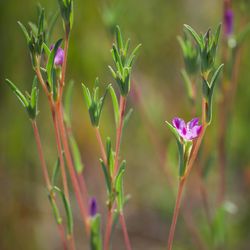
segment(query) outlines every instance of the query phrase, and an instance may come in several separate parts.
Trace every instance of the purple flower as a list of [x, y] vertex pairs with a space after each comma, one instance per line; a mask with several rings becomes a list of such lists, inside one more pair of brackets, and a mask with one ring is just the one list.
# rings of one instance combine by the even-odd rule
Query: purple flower
[[97, 214], [97, 202], [95, 198], [94, 197], [92, 198], [91, 199], [89, 203], [89, 214], [92, 218], [93, 217]]
[[[60, 46], [57, 50], [54, 61], [55, 66], [60, 67], [58, 66], [62, 66], [64, 59], [64, 51]], [[51, 51], [54, 47], [54, 45], [51, 45], [50, 48]]]
[[184, 120], [176, 117], [176, 118], [173, 119], [172, 123], [173, 125], [176, 129], [179, 134], [184, 140], [189, 141], [190, 141], [198, 137], [202, 129], [202, 127], [203, 126], [199, 125], [199, 118], [195, 118], [186, 124]]
[[228, 8], [227, 7], [224, 13], [224, 31], [226, 36], [230, 36], [233, 32], [233, 25], [234, 15], [232, 9]]

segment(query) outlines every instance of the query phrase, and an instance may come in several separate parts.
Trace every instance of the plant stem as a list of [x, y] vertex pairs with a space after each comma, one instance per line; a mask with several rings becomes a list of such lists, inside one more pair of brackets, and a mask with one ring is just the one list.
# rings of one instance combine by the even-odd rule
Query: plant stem
[[122, 227], [124, 237], [126, 248], [128, 250], [132, 250], [131, 244], [129, 238], [128, 234], [125, 220], [123, 212], [121, 212], [119, 216], [120, 223]]
[[[74, 167], [74, 166], [68, 142], [67, 135], [64, 123], [61, 104], [57, 102], [56, 110], [59, 127], [60, 132], [63, 146], [65, 151], [65, 156], [67, 164], [71, 179], [73, 187], [79, 207], [83, 222], [84, 222], [86, 231], [88, 235], [90, 231], [86, 206], [88, 198], [88, 197], [87, 193], [81, 193], [81, 192]], [[86, 182], [82, 178], [84, 187], [86, 187]], [[84, 189], [87, 190], [86, 188]]]
[[95, 130], [96, 135], [98, 143], [99, 143], [100, 148], [102, 157], [105, 164], [106, 166], [107, 164], [107, 157], [106, 155], [104, 146], [102, 140], [100, 133], [100, 131], [98, 127], [96, 127]]
[[115, 155], [114, 170], [113, 179], [116, 174], [118, 170], [119, 156], [121, 140], [123, 124], [124, 117], [125, 113], [126, 105], [126, 97], [120, 96], [120, 106], [119, 123], [117, 128], [116, 137], [116, 144]]
[[36, 142], [37, 146], [38, 153], [41, 164], [43, 174], [45, 183], [48, 190], [52, 189], [51, 188], [51, 185], [48, 172], [46, 162], [43, 153], [41, 142], [39, 131], [35, 120], [32, 120], [32, 125]]
[[67, 236], [69, 243], [69, 249], [71, 250], [75, 250], [75, 245], [74, 236], [73, 235], [69, 235]]
[[[40, 161], [41, 163], [44, 180], [46, 184], [48, 191], [52, 190], [51, 189], [51, 185], [48, 172], [46, 163], [42, 148], [41, 140], [38, 128], [35, 120], [32, 120], [32, 125], [33, 129], [38, 152]], [[62, 224], [58, 224], [57, 222], [57, 227], [61, 238], [64, 250], [67, 250], [67, 244], [65, 236], [64, 227]], [[56, 201], [54, 195], [51, 195], [51, 197], [54, 201], [56, 204]]]
[[107, 220], [106, 225], [105, 233], [104, 246], [104, 250], [108, 250], [109, 248], [109, 244], [111, 232], [112, 226], [112, 208], [108, 210]]
[[58, 119], [57, 119], [54, 105], [52, 104], [51, 110], [53, 119], [53, 123], [55, 132], [56, 139], [56, 143], [59, 157], [60, 165], [61, 172], [63, 185], [65, 195], [68, 200], [69, 200], [69, 193], [67, 181], [67, 177], [65, 169], [65, 165], [64, 160], [63, 151], [60, 138], [60, 132], [58, 123]]
[[175, 232], [176, 225], [179, 213], [181, 201], [183, 190], [185, 182], [185, 180], [183, 177], [179, 182], [178, 191], [176, 201], [173, 217], [171, 225], [170, 230], [168, 241], [168, 250], [172, 250], [173, 241]]

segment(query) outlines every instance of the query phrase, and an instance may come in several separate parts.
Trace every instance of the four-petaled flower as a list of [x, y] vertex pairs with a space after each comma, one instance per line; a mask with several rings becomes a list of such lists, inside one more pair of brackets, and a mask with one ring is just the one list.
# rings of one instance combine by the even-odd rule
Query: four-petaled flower
[[94, 197], [90, 199], [89, 208], [89, 215], [90, 217], [94, 217], [97, 213], [97, 202], [95, 198]]
[[[57, 50], [54, 60], [54, 65], [58, 67], [61, 66], [62, 66], [64, 59], [64, 51], [60, 46]], [[50, 48], [51, 51], [54, 47], [54, 45], [51, 45]]]
[[176, 118], [173, 119], [172, 123], [179, 135], [186, 141], [191, 141], [199, 136], [200, 133], [202, 129], [202, 127], [203, 126], [199, 125], [199, 118], [195, 118], [186, 124], [184, 120], [176, 117]]

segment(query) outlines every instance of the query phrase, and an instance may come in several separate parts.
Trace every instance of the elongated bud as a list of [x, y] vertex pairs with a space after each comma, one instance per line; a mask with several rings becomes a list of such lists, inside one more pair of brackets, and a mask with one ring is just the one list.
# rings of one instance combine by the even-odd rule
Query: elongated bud
[[233, 31], [233, 24], [234, 18], [234, 14], [231, 8], [226, 8], [224, 14], [224, 33], [227, 37], [231, 35], [232, 35]]
[[94, 217], [96, 216], [98, 210], [97, 206], [97, 202], [95, 198], [93, 197], [92, 197], [89, 204], [89, 216], [93, 218]]

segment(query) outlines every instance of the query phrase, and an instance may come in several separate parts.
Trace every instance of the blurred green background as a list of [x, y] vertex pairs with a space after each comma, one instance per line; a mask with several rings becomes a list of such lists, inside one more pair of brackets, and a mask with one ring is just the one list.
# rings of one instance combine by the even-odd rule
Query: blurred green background
[[[112, 64], [110, 50], [113, 38], [107, 24], [111, 21], [120, 25], [124, 35], [131, 38], [133, 46], [139, 43], [143, 45], [136, 61], [133, 78], [138, 87], [143, 105], [135, 97], [129, 99], [128, 106], [133, 107], [134, 111], [123, 138], [122, 155], [128, 163], [125, 179], [125, 191], [132, 195], [125, 211], [129, 233], [134, 250], [165, 249], [175, 200], [159, 160], [159, 150], [154, 145], [151, 137], [160, 139], [162, 153], [168, 152], [168, 167], [172, 175], [173, 184], [177, 187], [177, 159], [175, 143], [164, 122], [178, 115], [188, 121], [192, 118], [189, 104], [180, 74], [180, 70], [183, 66], [181, 51], [176, 37], [182, 33], [184, 23], [188, 23], [199, 31], [205, 32], [208, 27], [215, 27], [222, 19], [223, 1], [213, 0], [178, 0], [174, 1], [154, 0], [121, 1], [75, 0], [75, 19], [71, 36], [67, 74], [67, 80], [73, 79], [75, 83], [72, 116], [73, 130], [80, 147], [85, 168], [85, 175], [91, 195], [96, 196], [105, 226], [106, 210], [105, 206], [106, 194], [104, 181], [99, 165], [100, 152], [84, 103], [81, 90], [81, 81], [92, 87], [97, 75], [104, 87], [112, 81], [107, 65]], [[31, 20], [36, 22], [36, 0], [19, 1], [15, 0], [6, 1], [0, 0], [0, 118], [0, 250], [18, 250], [62, 249], [43, 183], [40, 167], [31, 125], [24, 111], [3, 81], [7, 76], [23, 90], [30, 90], [33, 77], [29, 56], [24, 37], [17, 24], [18, 19], [26, 24]], [[229, 121], [225, 128], [227, 132], [227, 168], [226, 172], [227, 184], [226, 200], [232, 202], [227, 206], [232, 213], [223, 213], [224, 220], [218, 219], [220, 225], [215, 229], [217, 237], [210, 235], [195, 174], [191, 178], [184, 199], [185, 207], [192, 216], [192, 226], [196, 228], [204, 244], [211, 250], [212, 241], [221, 249], [249, 250], [250, 239], [249, 223], [250, 219], [250, 157], [249, 136], [250, 112], [249, 106], [250, 90], [249, 58], [250, 52], [249, 38], [245, 43], [241, 64], [237, 92]], [[46, 98], [40, 90], [38, 124], [47, 161], [51, 172], [57, 156], [51, 118]], [[197, 242], [196, 236], [191, 234], [181, 215], [177, 224], [174, 249], [178, 250], [201, 249]], [[219, 211], [215, 202], [219, 184], [218, 175], [219, 164], [215, 159], [205, 183], [212, 217], [217, 219]], [[218, 141], [217, 133], [219, 120], [216, 102], [214, 108], [214, 120], [205, 137], [205, 154], [216, 154]], [[104, 138], [109, 135], [114, 140], [115, 133], [111, 101], [108, 97], [101, 120], [101, 132]], [[88, 249], [77, 205], [73, 197], [75, 232], [78, 249]], [[249, 9], [242, 8], [244, 1], [233, 1], [236, 22], [235, 29], [241, 30], [241, 19], [249, 20]], [[39, 0], [47, 15], [54, 14], [58, 7], [57, 1]], [[113, 250], [124, 249], [121, 229], [119, 225], [114, 235]], [[53, 33], [52, 43], [63, 35], [60, 17]], [[112, 17], [112, 9], [117, 13]], [[215, 102], [220, 98], [217, 94]]]

